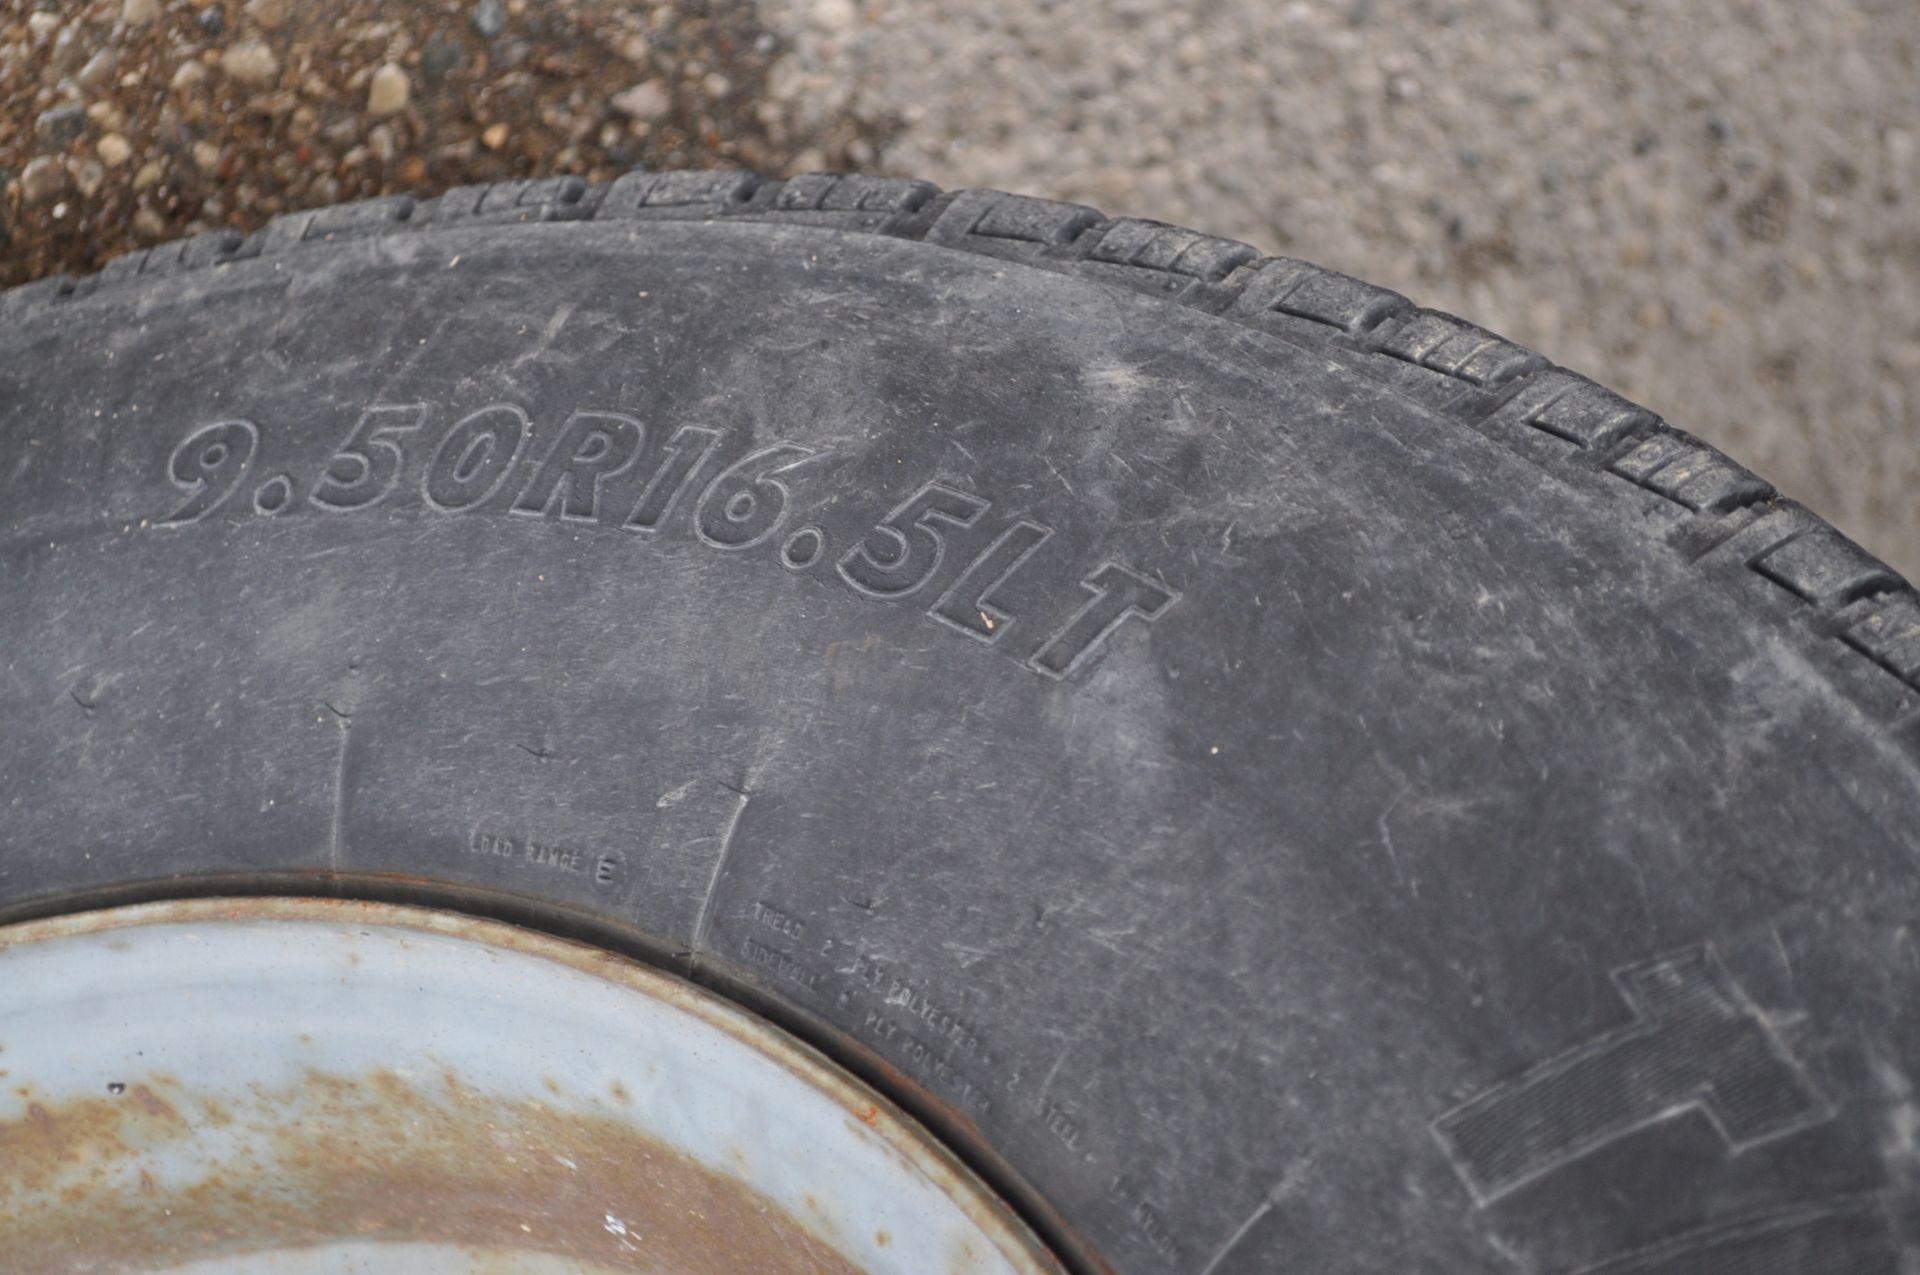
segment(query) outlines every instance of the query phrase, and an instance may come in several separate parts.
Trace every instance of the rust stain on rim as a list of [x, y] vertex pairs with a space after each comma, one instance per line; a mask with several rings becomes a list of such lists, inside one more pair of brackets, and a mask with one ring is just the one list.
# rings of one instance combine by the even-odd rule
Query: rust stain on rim
[[[678, 1275], [855, 1275], [857, 1269], [808, 1226], [756, 1192], [610, 1117], [598, 1118], [491, 1100], [447, 1074], [436, 1092], [386, 1071], [355, 1077], [315, 1073], [294, 1089], [264, 1093], [235, 1112], [165, 1076], [130, 1085], [125, 1098], [86, 1098], [59, 1105], [31, 1102], [27, 1119], [0, 1126], [0, 1269], [143, 1273], [220, 1257], [321, 1246], [343, 1240], [402, 1241], [567, 1257], [610, 1271], [670, 1271]], [[269, 1156], [244, 1154], [184, 1190], [164, 1190], [138, 1167], [159, 1143], [186, 1137], [222, 1121], [269, 1127]], [[135, 1171], [130, 1192], [122, 1170]]]
[[[848, 1187], [825, 1176], [796, 1203], [755, 1178], [755, 1147], [698, 1156], [644, 1126], [636, 1097], [619, 1078], [586, 1092], [576, 1082], [539, 1075], [534, 1092], [508, 1092], [454, 1063], [341, 1070], [307, 1065], [290, 1082], [205, 1085], [164, 1070], [131, 1071], [86, 1094], [19, 1075], [0, 1085], [7, 1115], [0, 1128], [0, 1270], [150, 1272], [212, 1259], [350, 1243], [427, 1243], [500, 1254], [535, 1253], [582, 1263], [594, 1271], [692, 1275], [846, 1275], [886, 1268], [912, 1228], [880, 1225], [852, 1238], [833, 1194]], [[831, 1102], [850, 1139], [879, 1149], [906, 1181], [931, 1184], [970, 1225], [941, 1262], [912, 1275], [947, 1269], [1057, 1275], [1061, 1269], [1004, 1206], [903, 1113], [805, 1046], [703, 990], [614, 954], [489, 921], [422, 909], [351, 901], [250, 898], [169, 902], [0, 927], [0, 958], [73, 940], [124, 953], [157, 927], [321, 926], [396, 945], [443, 939], [485, 947], [491, 960], [529, 959], [580, 973], [687, 1015]], [[185, 1175], [167, 1168], [186, 1149], [203, 1158], [218, 1149], [210, 1169]], [[361, 975], [360, 951], [346, 952], [341, 984]], [[849, 1259], [849, 1249], [887, 1254], [880, 1266]], [[288, 1033], [288, 1050], [314, 1045], [314, 1032]], [[0, 1049], [12, 1044], [9, 1019], [0, 1015]], [[805, 1170], [773, 1167], [776, 1185]]]

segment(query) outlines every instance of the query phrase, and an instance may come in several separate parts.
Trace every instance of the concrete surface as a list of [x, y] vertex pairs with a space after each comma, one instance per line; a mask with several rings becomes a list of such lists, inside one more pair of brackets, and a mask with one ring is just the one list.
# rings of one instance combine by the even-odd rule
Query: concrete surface
[[877, 167], [957, 184], [988, 184], [1188, 224], [1355, 273], [1484, 324], [1616, 387], [1730, 451], [1917, 579], [1920, 572], [1920, 165], [1920, 6], [1909, 0], [1659, 0], [1590, 2], [1329, 0], [1074, 0], [762, 0], [762, 22], [792, 47], [772, 68], [768, 89], [804, 126], [858, 118], [878, 137]]

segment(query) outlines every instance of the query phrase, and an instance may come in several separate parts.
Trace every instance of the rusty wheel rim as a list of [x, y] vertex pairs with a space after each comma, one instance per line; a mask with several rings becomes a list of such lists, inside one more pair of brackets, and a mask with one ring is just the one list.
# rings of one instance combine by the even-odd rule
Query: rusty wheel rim
[[1060, 1268], [1011, 1213], [916, 1123], [817, 1053], [714, 994], [619, 956], [494, 922], [417, 908], [330, 900], [236, 899], [152, 903], [0, 928], [0, 1269], [45, 1271], [405, 1275], [592, 1275], [637, 1271], [655, 1275], [881, 1275], [1059, 1275]]

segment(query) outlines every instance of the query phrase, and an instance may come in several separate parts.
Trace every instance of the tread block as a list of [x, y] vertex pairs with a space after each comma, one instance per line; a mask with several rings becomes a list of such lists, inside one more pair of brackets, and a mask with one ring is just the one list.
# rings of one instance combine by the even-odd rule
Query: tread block
[[896, 233], [897, 227], [935, 199], [940, 191], [930, 183], [906, 179], [827, 174], [806, 174], [754, 193], [752, 205], [739, 213], [748, 219], [886, 234]]
[[581, 203], [589, 188], [585, 181], [577, 177], [560, 177], [528, 181], [512, 181], [458, 187], [440, 196], [432, 217], [437, 222], [463, 224], [488, 224], [504, 222], [540, 222], [560, 219]]
[[318, 210], [311, 214], [302, 237], [307, 240], [330, 237], [353, 237], [376, 233], [409, 220], [417, 203], [411, 196], [402, 195], [370, 199]]
[[932, 183], [908, 179], [830, 174], [808, 174], [792, 178], [783, 183], [772, 205], [779, 211], [865, 212], [899, 214], [912, 212], [928, 203], [939, 191]]
[[1502, 387], [1530, 373], [1550, 366], [1544, 358], [1532, 350], [1502, 338], [1495, 338], [1452, 370], [1451, 374], [1484, 388]]
[[403, 195], [376, 198], [315, 210], [285, 214], [274, 219], [258, 233], [254, 241], [260, 252], [272, 253], [306, 242], [330, 239], [348, 239], [373, 236], [410, 221], [417, 205], [413, 197]]
[[1653, 413], [1584, 378], [1556, 369], [1536, 377], [1535, 401], [1539, 404], [1522, 414], [1522, 422], [1588, 450], [1605, 450], [1631, 435], [1652, 429], [1659, 420]]
[[150, 249], [137, 249], [109, 260], [99, 269], [99, 277], [104, 282], [114, 282], [147, 273], [147, 263], [152, 255], [180, 245], [169, 244]]
[[971, 233], [977, 236], [1059, 246], [1071, 242], [1082, 232], [1102, 221], [1104, 217], [1096, 210], [1086, 206], [1024, 196], [1002, 195], [987, 207], [973, 225]]
[[609, 188], [596, 216], [603, 218], [644, 218], [651, 209], [683, 214], [687, 208], [703, 208], [717, 215], [746, 205], [765, 181], [757, 175], [739, 170], [673, 172], [632, 172], [616, 180]]
[[1833, 608], [1878, 589], [1891, 589], [1900, 585], [1900, 578], [1882, 563], [1829, 527], [1819, 526], [1775, 546], [1750, 563], [1757, 572], [1822, 608]]
[[1186, 276], [1206, 282], [1217, 282], [1240, 266], [1259, 257], [1257, 251], [1245, 243], [1206, 235], [1152, 220], [1125, 218], [1112, 221], [1100, 232], [1088, 255], [1091, 260]]
[[1723, 512], [1773, 496], [1774, 488], [1715, 449], [1682, 436], [1676, 432], [1662, 431], [1652, 434], [1611, 465], [1612, 471], [1695, 512]]
[[1869, 656], [1920, 690], [1920, 595], [1909, 589], [1888, 595], [1878, 600], [1876, 607], [1843, 635], [1848, 644]]
[[1614, 472], [1643, 486], [1661, 468], [1688, 450], [1689, 444], [1679, 435], [1669, 432], [1659, 432], [1643, 440], [1631, 450], [1616, 460], [1611, 467]]
[[585, 180], [574, 176], [560, 176], [515, 184], [519, 187], [509, 200], [506, 191], [497, 186], [483, 203], [483, 210], [499, 207], [544, 207], [577, 204], [589, 189]]
[[1419, 310], [1405, 317], [1380, 346], [1382, 353], [1485, 387], [1499, 386], [1521, 375], [1547, 366], [1545, 361], [1531, 351], [1452, 315], [1430, 310]]
[[1081, 233], [1105, 220], [1097, 210], [1079, 205], [983, 190], [964, 190], [954, 194], [925, 233], [928, 241], [967, 248], [1005, 257], [1032, 257], [1037, 249], [1071, 244]]
[[1271, 258], [1257, 267], [1233, 310], [1241, 316], [1277, 312], [1336, 328], [1352, 336], [1367, 332], [1386, 320], [1413, 307], [1404, 295], [1291, 258]]
[[177, 254], [164, 259], [157, 248], [148, 257], [146, 272], [153, 273], [158, 269], [194, 269], [232, 259], [242, 254], [248, 238], [239, 231], [223, 228], [208, 231], [180, 243]]
[[163, 244], [147, 250], [133, 252], [108, 262], [99, 275], [104, 280], [115, 280], [140, 275], [151, 275], [198, 268], [229, 260], [240, 254], [247, 237], [237, 230], [223, 228], [208, 231], [196, 236]]

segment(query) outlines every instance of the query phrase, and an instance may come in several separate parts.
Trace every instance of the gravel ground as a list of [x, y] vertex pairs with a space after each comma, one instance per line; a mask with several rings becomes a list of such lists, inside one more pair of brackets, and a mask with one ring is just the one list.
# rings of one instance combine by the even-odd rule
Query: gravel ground
[[747, 4], [632, 4], [609, 0], [87, 0], [63, 3], [0, 2], [0, 287], [57, 271], [84, 272], [127, 250], [217, 226], [257, 227], [279, 212], [404, 190], [430, 194], [463, 183], [564, 172], [605, 180], [636, 165], [787, 169], [802, 148], [822, 164], [853, 168], [872, 158], [872, 124], [848, 129], [827, 112], [808, 112], [808, 127], [795, 127], [768, 103], [764, 80], [780, 45]]
[[745, 165], [778, 174], [827, 167], [867, 168], [1040, 193], [1192, 225], [1347, 270], [1474, 319], [1610, 383], [1733, 452], [1918, 579], [1920, 572], [1920, 304], [1920, 7], [1909, 0], [1644, 0], [1611, 4], [1516, 0], [1105, 0], [689, 0], [655, 5], [581, 0], [0, 0], [0, 280], [91, 269], [125, 249], [217, 225], [256, 226], [280, 210], [405, 189], [428, 194], [462, 182], [563, 171], [603, 178], [632, 165]]

